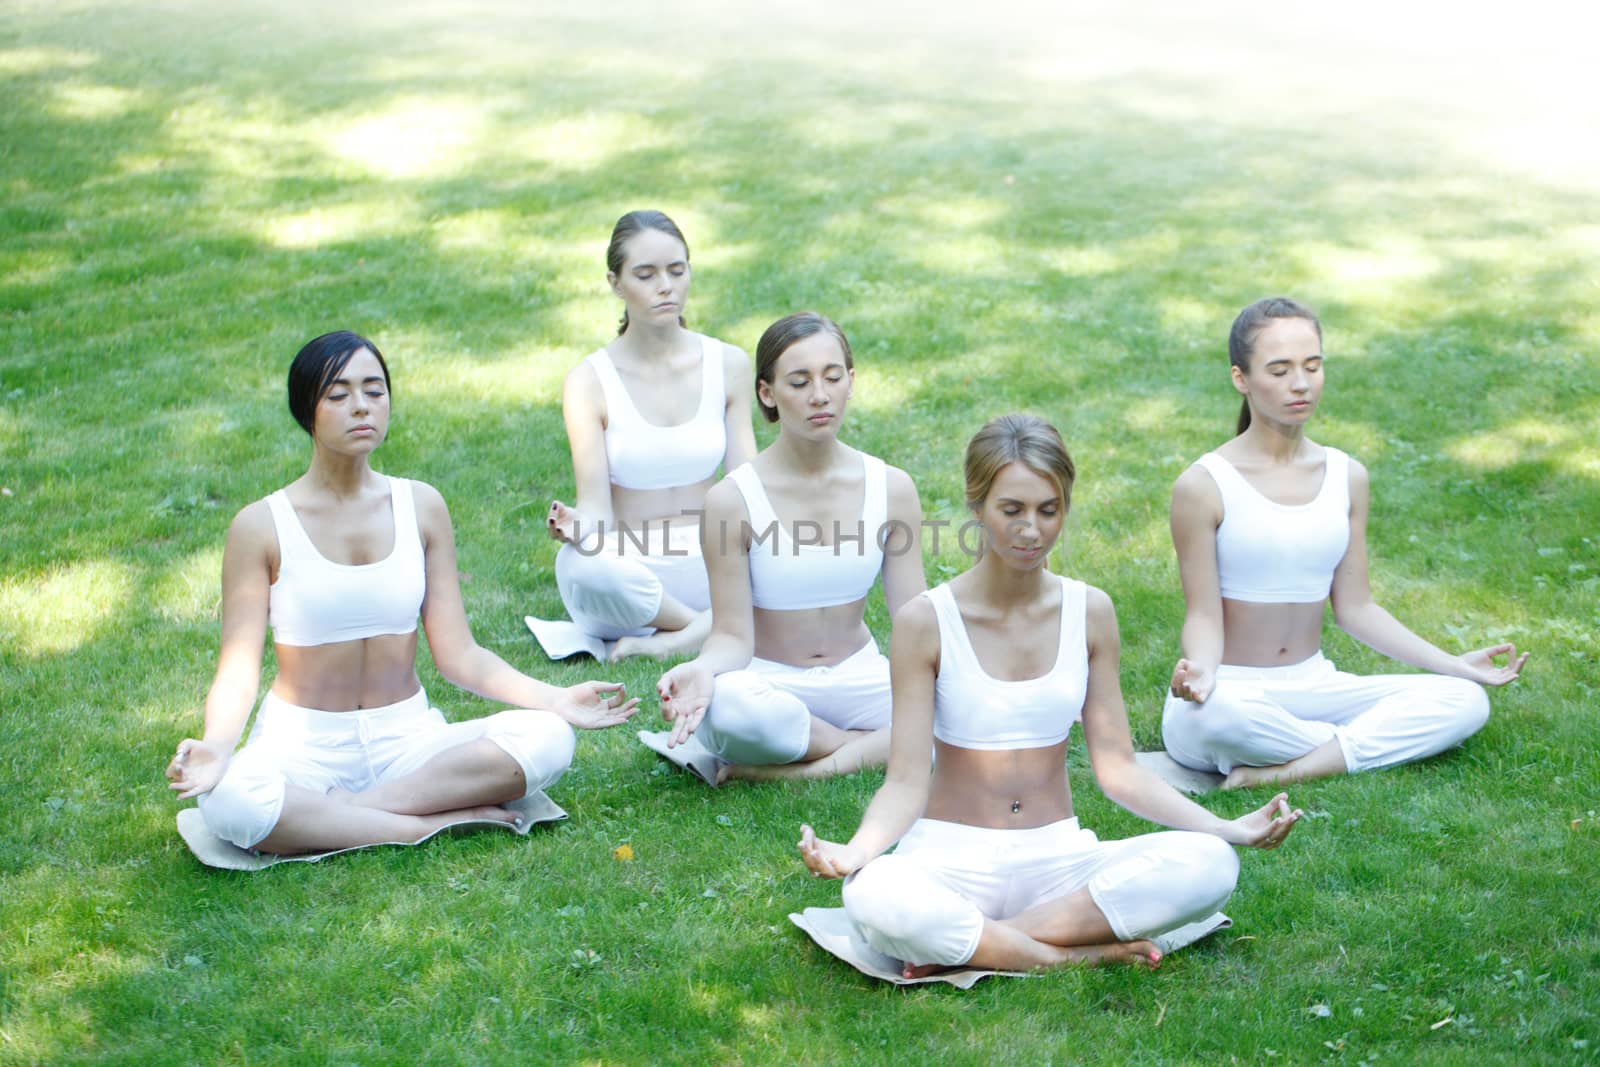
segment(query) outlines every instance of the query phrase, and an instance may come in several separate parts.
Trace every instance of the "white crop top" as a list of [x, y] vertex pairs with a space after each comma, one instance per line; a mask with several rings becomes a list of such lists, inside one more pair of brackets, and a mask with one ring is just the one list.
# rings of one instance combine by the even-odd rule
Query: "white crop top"
[[724, 370], [720, 342], [703, 336], [702, 347], [700, 404], [690, 421], [664, 427], [644, 420], [623, 384], [607, 351], [603, 348], [587, 357], [601, 386], [607, 413], [604, 441], [611, 484], [622, 488], [642, 490], [664, 489], [700, 483], [714, 474], [726, 451]]
[[[746, 463], [728, 475], [744, 499], [751, 526], [751, 542], [748, 556], [753, 606], [769, 610], [796, 610], [843, 605], [863, 599], [870, 590], [883, 564], [882, 538], [887, 516], [886, 467], [881, 459], [862, 453], [864, 484], [862, 517], [858, 525], [841, 524], [828, 545], [796, 543], [795, 531], [788, 530], [779, 522], [756, 472]], [[813, 524], [821, 535], [820, 524]]]
[[1303, 505], [1285, 505], [1270, 500], [1251, 485], [1232, 464], [1213, 452], [1196, 460], [1214, 479], [1223, 502], [1223, 518], [1216, 531], [1217, 564], [1221, 597], [1251, 603], [1313, 603], [1328, 598], [1334, 573], [1348, 546], [1350, 533], [1348, 456], [1333, 447], [1325, 447], [1324, 479], [1315, 499]]
[[278, 576], [269, 591], [269, 619], [275, 643], [290, 646], [312, 646], [415, 631], [426, 585], [423, 551], [415, 513], [411, 481], [389, 477], [395, 540], [388, 558], [368, 564], [350, 565], [336, 564], [323, 557], [310, 540], [283, 489], [267, 497], [277, 537], [280, 558]]
[[942, 584], [924, 594], [935, 609], [940, 637], [940, 663], [935, 685], [934, 736], [946, 744], [975, 750], [1004, 750], [1055, 746], [1067, 738], [1073, 723], [1080, 720], [1087, 690], [1088, 666], [1086, 622], [1086, 586], [1080, 581], [1059, 576], [1062, 592], [1056, 662], [1044, 676], [1025, 680], [999, 680], [988, 675], [979, 662], [949, 584]]

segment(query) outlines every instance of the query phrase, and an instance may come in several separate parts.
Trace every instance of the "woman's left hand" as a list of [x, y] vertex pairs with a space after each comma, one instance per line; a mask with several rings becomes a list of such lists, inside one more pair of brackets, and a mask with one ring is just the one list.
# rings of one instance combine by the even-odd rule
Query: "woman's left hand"
[[574, 726], [585, 729], [598, 729], [617, 725], [629, 719], [638, 711], [639, 698], [627, 698], [624, 684], [595, 681], [589, 681], [566, 688], [561, 706], [554, 710]]
[[[1463, 654], [1457, 658], [1464, 668], [1462, 676], [1483, 685], [1497, 687], [1505, 685], [1517, 679], [1530, 653], [1524, 652], [1519, 656], [1513, 644], [1505, 643]], [[1507, 656], [1507, 663], [1502, 666], [1495, 662], [1496, 656]]]
[[1273, 849], [1280, 845], [1304, 814], [1300, 809], [1290, 809], [1286, 793], [1279, 793], [1261, 808], [1224, 824], [1225, 828], [1222, 836], [1232, 844], [1264, 849]]

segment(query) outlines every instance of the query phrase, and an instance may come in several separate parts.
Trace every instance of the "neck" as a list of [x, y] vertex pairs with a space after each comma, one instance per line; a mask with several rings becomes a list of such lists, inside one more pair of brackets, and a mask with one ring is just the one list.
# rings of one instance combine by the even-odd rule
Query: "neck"
[[1275, 463], [1289, 463], [1294, 461], [1302, 450], [1305, 438], [1303, 425], [1286, 425], [1262, 419], [1252, 413], [1251, 423], [1244, 435], [1249, 446]]
[[802, 439], [797, 436], [781, 432], [769, 449], [780, 466], [807, 475], [820, 475], [839, 463], [846, 453], [846, 447], [834, 436], [812, 439]]
[[340, 498], [352, 497], [359, 493], [376, 474], [371, 468], [366, 455], [351, 456], [335, 453], [319, 445], [315, 449], [306, 477], [310, 484], [319, 490]]
[[1041, 596], [1055, 577], [1046, 564], [1026, 571], [1006, 566], [993, 552], [985, 550], [968, 573], [972, 577], [973, 590], [982, 601], [1008, 609], [1020, 606], [1035, 600]]
[[614, 350], [619, 350], [631, 356], [646, 360], [664, 359], [680, 347], [686, 331], [675, 322], [650, 327], [631, 320], [628, 329], [609, 346]]

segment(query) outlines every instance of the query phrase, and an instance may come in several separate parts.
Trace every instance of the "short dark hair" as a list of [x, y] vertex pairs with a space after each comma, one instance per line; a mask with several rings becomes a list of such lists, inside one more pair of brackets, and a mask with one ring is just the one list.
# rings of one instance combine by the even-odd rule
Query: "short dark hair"
[[[1243, 373], [1248, 373], [1256, 339], [1263, 330], [1275, 320], [1295, 318], [1305, 319], [1313, 325], [1320, 342], [1322, 335], [1320, 321], [1310, 308], [1288, 297], [1270, 297], [1256, 301], [1242, 310], [1233, 322], [1229, 337], [1229, 362]], [[1235, 434], [1242, 434], [1250, 424], [1249, 399], [1244, 397]]]
[[[757, 345], [756, 354], [756, 382], [773, 383], [776, 363], [783, 353], [795, 344], [809, 337], [822, 333], [831, 334], [838, 343], [843, 353], [847, 369], [853, 369], [853, 356], [848, 340], [838, 325], [826, 316], [813, 311], [804, 311], [789, 315], [775, 322], [764, 331]], [[760, 401], [758, 391], [757, 402], [765, 419], [770, 423], [778, 420], [777, 410]]]
[[365, 349], [373, 353], [383, 371], [386, 391], [392, 392], [387, 364], [378, 348], [368, 339], [351, 331], [342, 330], [323, 334], [306, 343], [298, 352], [289, 368], [287, 384], [288, 400], [291, 413], [302, 428], [309, 434], [314, 433], [315, 408], [356, 352]]
[[[620, 217], [614, 226], [606, 254], [607, 271], [613, 275], [621, 275], [625, 261], [625, 245], [635, 235], [648, 229], [661, 231], [678, 240], [684, 247], [686, 261], [689, 255], [689, 247], [681, 231], [672, 219], [659, 210], [646, 209], [631, 211]], [[625, 309], [618, 328], [618, 335], [624, 333], [628, 325], [628, 317]], [[687, 325], [680, 314], [680, 325]]]

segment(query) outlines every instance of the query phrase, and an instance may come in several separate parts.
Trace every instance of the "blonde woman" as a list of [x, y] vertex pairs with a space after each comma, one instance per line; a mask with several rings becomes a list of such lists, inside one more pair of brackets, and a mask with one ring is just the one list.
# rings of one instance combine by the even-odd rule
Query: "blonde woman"
[[[1119, 637], [1112, 603], [1102, 591], [1049, 571], [1048, 559], [1068, 512], [1076, 470], [1056, 429], [1033, 415], [1008, 415], [991, 421], [968, 443], [965, 464], [966, 500], [982, 530], [982, 553], [969, 571], [909, 602], [895, 617], [892, 643], [893, 727], [887, 776], [847, 844], [824, 840], [803, 825], [798, 850], [817, 877], [842, 878], [846, 913], [868, 946], [902, 963], [907, 978], [957, 964], [1013, 971], [1116, 960], [1154, 966], [1162, 959], [1155, 937], [1214, 915], [1232, 894], [1239, 865], [1231, 844], [1274, 849], [1301, 818], [1281, 794], [1245, 817], [1225, 821], [1186, 799], [1135, 760], [1119, 682]], [[1076, 819], [1064, 760], [1073, 723], [1081, 722], [1097, 784], [1118, 805], [1176, 830], [1103, 843]]]

